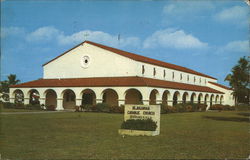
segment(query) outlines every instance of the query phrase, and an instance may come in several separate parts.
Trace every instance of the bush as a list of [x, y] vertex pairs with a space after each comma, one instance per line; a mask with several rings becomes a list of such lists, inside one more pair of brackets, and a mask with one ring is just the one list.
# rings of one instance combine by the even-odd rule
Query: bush
[[161, 114], [169, 113], [173, 113], [176, 112], [176, 108], [172, 107], [173, 106], [169, 106], [166, 104], [161, 104]]
[[250, 109], [250, 105], [246, 104], [240, 104], [236, 106], [235, 105], [235, 109], [238, 111], [249, 111]]
[[110, 108], [108, 104], [104, 103], [99, 103], [94, 106], [97, 112], [109, 112], [110, 110]]
[[121, 126], [121, 129], [138, 130], [149, 131], [155, 131], [157, 127], [156, 121], [155, 123], [152, 119], [130, 119], [128, 120], [123, 122]]
[[122, 105], [120, 106], [110, 106], [109, 108], [109, 112], [112, 113], [124, 113], [124, 106]]
[[3, 107], [6, 108], [14, 108], [15, 107], [14, 103], [6, 102], [7, 103], [3, 103]]
[[191, 105], [186, 105], [185, 107], [187, 112], [193, 112], [194, 110], [193, 106]]
[[15, 109], [25, 109], [25, 105], [22, 103], [15, 103], [14, 106]]
[[41, 110], [42, 108], [40, 104], [28, 104], [24, 106], [26, 107], [24, 108], [31, 110]]
[[87, 104], [85, 105], [80, 106], [83, 110], [88, 111], [94, 111], [96, 109], [92, 107], [94, 106], [92, 105]]
[[223, 110], [223, 105], [219, 104], [214, 104], [216, 105], [212, 105], [210, 108], [210, 110], [219, 110], [219, 111]]
[[198, 104], [198, 110], [201, 111], [206, 111], [207, 105], [205, 104]]
[[46, 106], [46, 110], [53, 111], [57, 110], [56, 109], [56, 106], [54, 105], [46, 105], [45, 108]]
[[184, 105], [185, 104], [177, 104], [173, 106], [176, 110], [178, 112], [185, 112], [186, 110], [186, 109]]
[[[208, 109], [213, 110], [220, 110], [218, 111], [225, 110], [229, 111], [236, 110], [237, 110], [238, 106], [223, 105], [221, 104], [216, 104], [214, 105], [213, 105]], [[247, 109], [244, 107], [243, 107], [243, 108]]]

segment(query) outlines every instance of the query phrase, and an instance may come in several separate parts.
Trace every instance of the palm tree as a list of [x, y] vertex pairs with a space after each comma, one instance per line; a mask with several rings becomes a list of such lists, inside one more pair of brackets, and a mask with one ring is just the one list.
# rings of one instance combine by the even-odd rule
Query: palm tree
[[248, 103], [249, 95], [250, 88], [248, 79], [249, 77], [250, 64], [249, 63], [245, 57], [239, 59], [237, 66], [236, 64], [231, 70], [232, 74], [228, 74], [225, 79], [225, 81], [229, 81], [229, 85], [233, 88], [233, 94], [235, 98], [235, 104], [236, 106], [238, 102]]
[[16, 75], [12, 74], [11, 73], [8, 77], [8, 84], [10, 85], [14, 85], [19, 83], [21, 81], [17, 79], [16, 80]]
[[1, 80], [0, 92], [3, 93], [9, 93], [9, 86], [12, 85], [18, 84], [20, 81], [21, 80], [16, 79], [16, 75], [15, 74], [11, 74], [8, 76], [8, 80], [2, 81]]

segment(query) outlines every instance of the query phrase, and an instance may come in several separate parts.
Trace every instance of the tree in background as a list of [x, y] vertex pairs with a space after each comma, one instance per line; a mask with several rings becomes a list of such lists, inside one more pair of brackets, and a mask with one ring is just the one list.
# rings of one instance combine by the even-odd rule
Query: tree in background
[[8, 76], [8, 80], [2, 81], [1, 80], [0, 92], [3, 93], [9, 93], [9, 86], [12, 85], [13, 85], [17, 84], [21, 81], [17, 79], [15, 74], [11, 74]]
[[249, 104], [249, 94], [250, 90], [249, 75], [250, 65], [246, 57], [242, 57], [244, 58], [240, 58], [237, 65], [234, 66], [231, 71], [232, 73], [227, 75], [225, 79], [225, 81], [229, 81], [229, 85], [233, 88], [233, 94], [235, 98], [235, 105], [237, 105], [239, 103], [245, 103]]

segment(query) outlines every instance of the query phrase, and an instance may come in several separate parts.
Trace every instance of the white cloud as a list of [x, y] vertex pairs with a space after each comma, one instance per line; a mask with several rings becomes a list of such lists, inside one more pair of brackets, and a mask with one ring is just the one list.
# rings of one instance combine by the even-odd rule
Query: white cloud
[[1, 30], [1, 38], [4, 38], [8, 36], [23, 36], [21, 35], [25, 34], [25, 32], [23, 28], [15, 27], [2, 27]]
[[217, 53], [227, 53], [231, 52], [240, 53], [244, 53], [248, 54], [250, 50], [249, 47], [249, 41], [247, 40], [243, 41], [232, 41], [228, 43], [224, 46], [218, 49]]
[[171, 14], [176, 16], [180, 15], [195, 14], [198, 12], [200, 12], [206, 10], [213, 9], [214, 7], [212, 3], [208, 1], [174, 1], [174, 2], [167, 5], [163, 7], [163, 13], [167, 14]]
[[197, 38], [190, 34], [186, 34], [183, 30], [179, 30], [171, 29], [172, 28], [168, 29], [162, 30], [157, 31], [154, 33], [144, 41], [143, 46], [145, 48], [149, 48], [162, 47], [167, 48], [186, 49], [192, 49], [205, 48], [209, 45], [206, 43], [202, 42]]
[[227, 8], [216, 14], [214, 18], [218, 21], [223, 22], [227, 22], [237, 24], [246, 24], [248, 20], [248, 7], [234, 6], [235, 7]]
[[113, 35], [101, 31], [97, 31], [85, 30], [74, 33], [71, 35], [65, 35], [64, 32], [63, 32], [59, 30], [54, 27], [49, 26], [45, 26], [37, 29], [26, 36], [26, 40], [30, 42], [43, 42], [41, 41], [47, 42], [53, 40], [57, 42], [58, 44], [63, 45], [68, 45], [75, 44], [85, 41], [83, 40], [88, 40], [96, 42], [101, 43], [115, 47], [120, 46], [120, 47], [129, 46], [139, 46], [140, 44], [140, 39], [136, 37], [125, 37], [121, 36], [119, 42], [118, 39], [118, 35]]
[[115, 47], [120, 46], [122, 47], [127, 46], [138, 46], [140, 43], [140, 39], [136, 37], [120, 37], [120, 41], [118, 41], [118, 35], [113, 35], [100, 31], [83, 30], [83, 31], [78, 32], [68, 36], [62, 35], [61, 34], [58, 38], [59, 44], [63, 44], [61, 45], [68, 44], [79, 43], [85, 40], [85, 39], [96, 42], [101, 43]]
[[55, 28], [50, 26], [44, 26], [46, 27], [42, 27], [37, 29], [33, 32], [29, 33], [26, 37], [26, 40], [31, 42], [36, 41], [48, 41], [54, 39], [54, 38], [59, 36], [59, 35], [63, 34], [62, 32]]

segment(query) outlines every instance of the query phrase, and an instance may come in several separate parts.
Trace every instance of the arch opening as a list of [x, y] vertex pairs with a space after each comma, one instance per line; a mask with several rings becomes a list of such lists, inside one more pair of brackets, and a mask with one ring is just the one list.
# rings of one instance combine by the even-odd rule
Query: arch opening
[[190, 101], [192, 103], [194, 103], [195, 97], [196, 99], [196, 94], [194, 93], [192, 93]]
[[96, 103], [96, 95], [94, 91], [90, 89], [85, 89], [87, 90], [82, 91], [82, 105], [95, 105]]
[[186, 92], [184, 92], [182, 98], [182, 102], [183, 104], [187, 103], [188, 95], [188, 93]]
[[176, 91], [173, 96], [173, 106], [177, 104], [178, 104], [178, 100], [180, 99], [180, 93], [177, 91]]
[[210, 108], [213, 104], [214, 95], [212, 94], [210, 98]]
[[125, 104], [143, 104], [142, 98], [142, 94], [136, 89], [130, 89], [125, 92], [126, 93], [125, 98]]
[[167, 89], [166, 92], [165, 90], [162, 96], [162, 104], [168, 104], [168, 98], [170, 97], [170, 93]]
[[45, 93], [45, 105], [48, 106], [53, 106], [55, 108], [57, 105], [57, 96], [56, 92], [52, 89], [48, 89], [50, 90], [46, 90]]
[[203, 97], [202, 93], [200, 93], [198, 97], [198, 104], [200, 104]]
[[116, 91], [112, 89], [107, 89], [103, 91], [103, 97], [102, 95], [103, 101], [103, 103], [105, 103], [111, 106], [118, 106], [118, 95]]
[[28, 92], [29, 96], [29, 104], [33, 104], [32, 105], [36, 104], [40, 104], [39, 97], [40, 99], [40, 95], [39, 92], [35, 89], [33, 89]]
[[67, 89], [62, 92], [63, 94], [63, 108], [66, 109], [75, 109], [76, 103], [76, 96], [73, 90], [69, 89]]
[[204, 104], [207, 104], [208, 98], [209, 100], [209, 95], [207, 93], [204, 98]]
[[156, 102], [157, 98], [158, 94], [159, 94], [157, 90], [155, 89], [151, 91], [149, 99], [150, 100], [149, 103], [151, 105], [156, 105], [157, 101]]
[[24, 101], [24, 94], [22, 90], [18, 89], [13, 92], [15, 100], [14, 99], [14, 103], [22, 103], [23, 105]]

